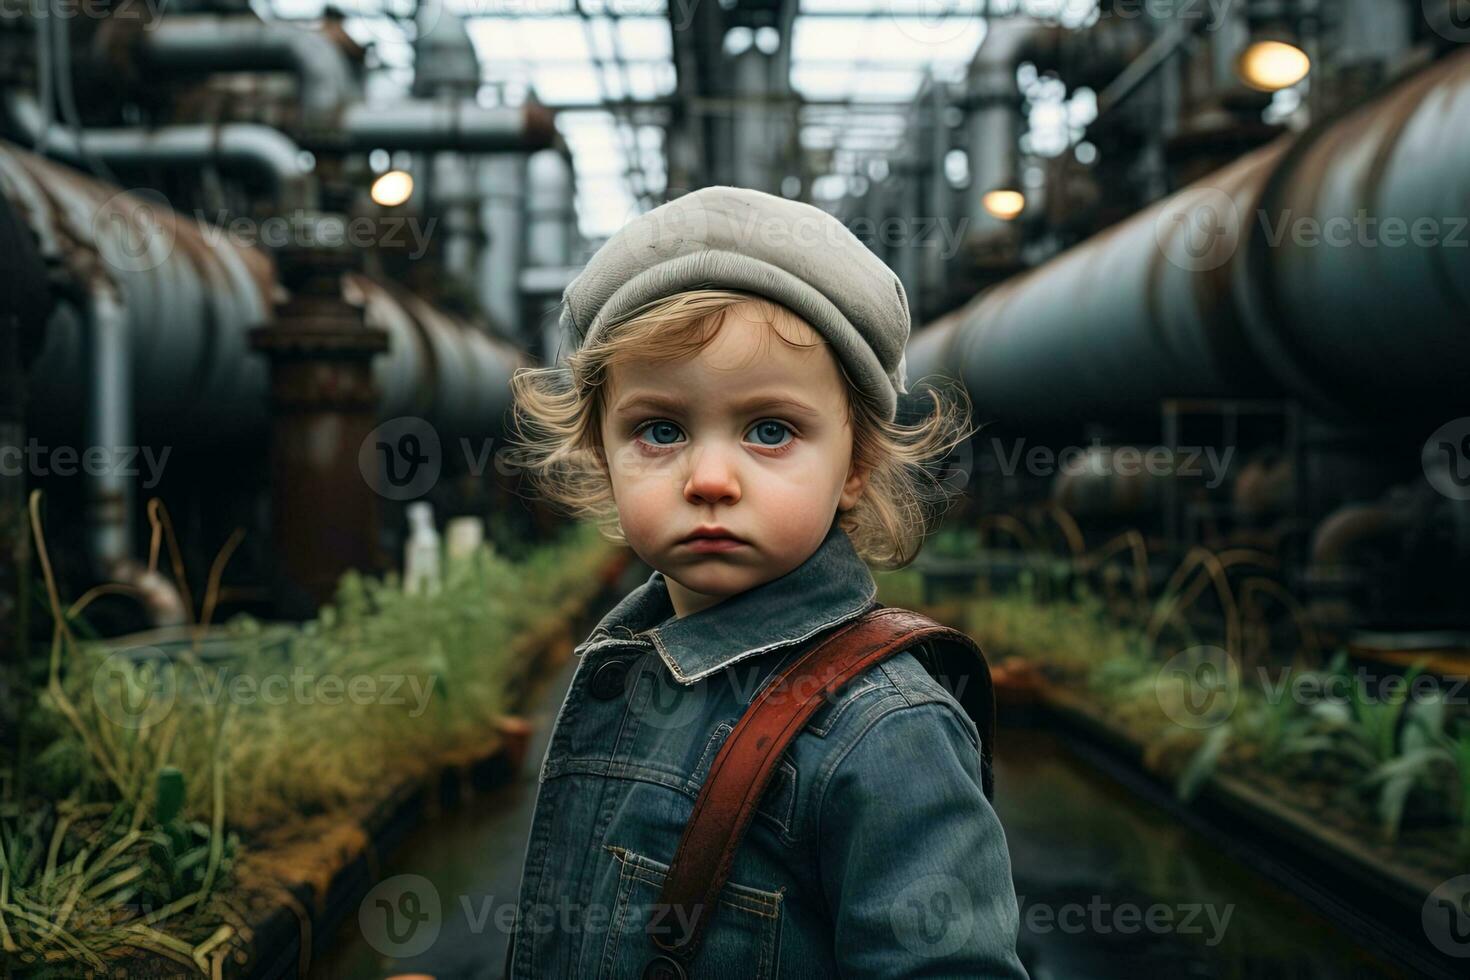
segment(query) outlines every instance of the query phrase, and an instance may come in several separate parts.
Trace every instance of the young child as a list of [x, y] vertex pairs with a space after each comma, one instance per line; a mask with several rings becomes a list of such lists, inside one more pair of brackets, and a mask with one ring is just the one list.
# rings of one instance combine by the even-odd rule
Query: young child
[[921, 400], [904, 392], [903, 352], [910, 328], [906, 294], [898, 278], [837, 220], [816, 207], [740, 187], [711, 187], [685, 195], [633, 220], [604, 245], [565, 292], [561, 322], [574, 349], [564, 366], [521, 371], [513, 380], [518, 438], [534, 478], [549, 498], [628, 544], [655, 572], [609, 612], [576, 651], [580, 659], [544, 758], [506, 971], [514, 980], [673, 978], [728, 980], [930, 977], [1026, 978], [1015, 949], [1018, 913], [1004, 831], [982, 790], [977, 728], [954, 697], [906, 650], [873, 667], [820, 707], [788, 747], [747, 831], [690, 969], [663, 954], [644, 930], [712, 759], [763, 685], [830, 631], [878, 604], [869, 565], [897, 568], [912, 560], [945, 489], [924, 467], [968, 436], [968, 403], [928, 389], [928, 415], [904, 425], [899, 410]]

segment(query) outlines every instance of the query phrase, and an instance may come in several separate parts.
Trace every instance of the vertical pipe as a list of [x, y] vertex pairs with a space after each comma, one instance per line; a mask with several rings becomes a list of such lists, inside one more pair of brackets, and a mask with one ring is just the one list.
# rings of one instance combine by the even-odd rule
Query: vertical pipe
[[734, 82], [736, 104], [732, 114], [733, 183], [738, 186], [776, 192], [774, 172], [780, 128], [775, 124], [770, 111], [772, 105], [771, 58], [752, 45], [733, 59], [732, 72]]
[[133, 403], [132, 366], [127, 312], [115, 284], [100, 276], [90, 284], [86, 322], [86, 337], [89, 384], [83, 455], [97, 448], [108, 454], [109, 466], [88, 468], [87, 493], [87, 517], [94, 574], [106, 578], [119, 563], [132, 556], [135, 502], [132, 483], [110, 463], [120, 457], [133, 442]]
[[[925, 314], [939, 311], [947, 305], [945, 265], [951, 258], [944, 250], [944, 243], [962, 237], [967, 229], [953, 225], [966, 219], [956, 206], [956, 196], [945, 170], [946, 158], [951, 148], [951, 136], [947, 118], [952, 110], [946, 85], [936, 80], [931, 80], [930, 88], [922, 106], [915, 107], [926, 118], [925, 176], [924, 217], [935, 222], [940, 240], [925, 248], [921, 256], [920, 304]], [[948, 222], [949, 232], [937, 225]]]
[[521, 275], [526, 259], [526, 191], [527, 159], [524, 154], [499, 154], [489, 156], [481, 173], [482, 221], [488, 233], [488, 245], [481, 259], [477, 285], [481, 305], [493, 320], [505, 330], [510, 337], [520, 338], [526, 335], [521, 290]]
[[477, 171], [480, 160], [477, 156], [450, 151], [430, 156], [433, 173], [431, 193], [435, 205], [442, 215], [445, 239], [443, 258], [445, 273], [466, 285], [472, 284], [476, 278], [484, 235], [479, 224]]
[[[531, 155], [528, 164], [526, 204], [526, 263], [529, 268], [548, 269], [565, 268], [570, 262], [571, 247], [568, 214], [574, 214], [571, 167], [565, 156], [557, 150], [541, 150]], [[534, 340], [528, 335], [528, 346], [535, 346], [543, 360], [553, 359], [561, 346], [561, 332], [555, 312], [560, 297], [546, 296], [532, 299], [524, 313], [527, 318], [527, 330], [540, 332]]]
[[[294, 618], [309, 616], [334, 596], [338, 579], [347, 568], [375, 572], [386, 566], [378, 549], [378, 494], [388, 490], [367, 480], [359, 458], [374, 427], [379, 398], [372, 371], [372, 358], [387, 348], [387, 333], [365, 324], [363, 308], [344, 302], [341, 285], [344, 273], [351, 271], [355, 255], [349, 250], [301, 249], [283, 259], [282, 270], [292, 294], [272, 324], [251, 331], [252, 345], [265, 353], [271, 362], [273, 535], [281, 572], [272, 579], [278, 613]], [[335, 216], [314, 215], [304, 220], [319, 222], [334, 220]], [[306, 234], [296, 240], [313, 240], [320, 236]]]
[[895, 161], [896, 174], [889, 179], [895, 181], [896, 209], [895, 218], [902, 222], [902, 232], [893, 261], [893, 267], [904, 287], [908, 302], [911, 321], [917, 321], [922, 293], [919, 264], [922, 256], [934, 249], [936, 243], [927, 240], [927, 236], [936, 235], [931, 223], [923, 213], [923, 200], [921, 183], [922, 167], [912, 156], [904, 155]]

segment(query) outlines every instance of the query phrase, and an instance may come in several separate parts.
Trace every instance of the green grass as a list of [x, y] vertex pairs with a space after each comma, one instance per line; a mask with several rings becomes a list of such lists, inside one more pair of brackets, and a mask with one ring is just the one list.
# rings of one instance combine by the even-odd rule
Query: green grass
[[[1433, 696], [1414, 699], [1364, 695], [1343, 652], [1315, 671], [1298, 665], [1269, 670], [1267, 684], [1253, 671], [1244, 675], [1232, 658], [1230, 676], [1216, 679], [1233, 696], [1204, 724], [1188, 710], [1189, 689], [1167, 665], [1181, 643], [1167, 649], [1149, 639], [1146, 625], [1118, 621], [1099, 598], [1078, 583], [1070, 600], [1040, 601], [1036, 582], [1023, 582], [1020, 589], [944, 605], [943, 615], [977, 639], [992, 665], [1014, 656], [1032, 663], [1053, 682], [1085, 693], [1107, 718], [1145, 748], [1145, 764], [1172, 778], [1180, 799], [1192, 798], [1216, 771], [1226, 768], [1239, 774], [1268, 773], [1289, 785], [1317, 787], [1314, 794], [1376, 831], [1383, 842], [1396, 843], [1406, 822], [1452, 831], [1456, 860], [1470, 859], [1470, 719]], [[885, 603], [918, 608], [921, 592], [918, 573], [907, 569], [880, 577], [880, 595]], [[1342, 691], [1344, 696], [1296, 698], [1289, 693], [1298, 683], [1310, 691]], [[1406, 687], [1420, 674], [1417, 665], [1403, 676]], [[1292, 650], [1280, 660], [1301, 663]]]
[[[229, 893], [260, 843], [313, 816], [359, 815], [400, 782], [437, 770], [446, 758], [495, 744], [495, 722], [507, 709], [507, 677], [528, 648], [516, 639], [563, 616], [568, 602], [590, 598], [612, 549], [590, 526], [577, 526], [551, 544], [510, 563], [486, 548], [448, 573], [436, 595], [405, 596], [393, 574], [380, 581], [349, 572], [314, 621], [270, 625], [242, 616], [199, 632], [201, 643], [174, 643], [167, 656], [135, 660], [127, 640], [77, 640], [70, 619], [56, 629], [47, 686], [23, 720], [37, 757], [26, 760], [26, 796], [0, 803], [0, 958], [39, 975], [74, 976], [82, 965], [99, 972], [116, 956], [143, 949], [207, 973], [211, 958], [230, 951], [244, 922]], [[13, 778], [21, 760], [0, 760]]]

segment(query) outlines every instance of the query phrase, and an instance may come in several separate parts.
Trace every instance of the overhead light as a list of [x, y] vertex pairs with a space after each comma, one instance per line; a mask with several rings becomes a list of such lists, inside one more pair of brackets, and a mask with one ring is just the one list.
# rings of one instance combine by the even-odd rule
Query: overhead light
[[372, 200], [378, 205], [386, 207], [395, 207], [407, 201], [412, 194], [414, 185], [412, 176], [407, 171], [393, 170], [380, 175], [372, 184], [371, 193]]
[[1287, 40], [1259, 39], [1252, 42], [1240, 55], [1237, 62], [1237, 70], [1240, 77], [1248, 86], [1263, 92], [1274, 92], [1294, 85], [1305, 77], [1311, 69], [1311, 60], [1301, 48]]
[[1025, 208], [1026, 198], [1022, 191], [1013, 187], [1005, 186], [989, 190], [982, 198], [982, 205], [988, 213], [999, 220], [1010, 221], [1019, 216]]

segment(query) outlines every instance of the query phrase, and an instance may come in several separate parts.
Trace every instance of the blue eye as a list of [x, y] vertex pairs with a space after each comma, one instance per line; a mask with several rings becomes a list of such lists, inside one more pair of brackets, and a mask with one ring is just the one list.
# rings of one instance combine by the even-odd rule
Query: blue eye
[[[645, 427], [640, 434], [658, 433], [650, 439], [651, 444], [658, 445], [669, 445], [676, 441], [680, 433], [678, 427], [672, 423], [665, 421], [655, 421]], [[661, 436], [667, 437], [668, 441], [662, 441]]]
[[[757, 434], [756, 442], [762, 446], [773, 447], [781, 445], [783, 436], [791, 433], [790, 428], [783, 423], [772, 420], [766, 420], [756, 424], [750, 431]], [[769, 442], [765, 441], [767, 437], [773, 440]]]

